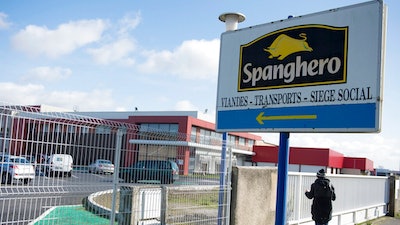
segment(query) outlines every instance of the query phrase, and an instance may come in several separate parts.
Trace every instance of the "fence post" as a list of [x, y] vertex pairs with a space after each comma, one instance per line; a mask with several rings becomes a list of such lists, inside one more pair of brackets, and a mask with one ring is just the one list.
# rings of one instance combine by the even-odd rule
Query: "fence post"
[[392, 217], [396, 216], [395, 215], [396, 209], [396, 176], [393, 176], [393, 175], [389, 177], [389, 198], [388, 211], [388, 215]]
[[161, 188], [161, 216], [160, 214], [161, 220], [160, 218], [161, 225], [166, 225], [167, 216], [168, 206], [168, 187], [164, 185]]
[[[119, 206], [118, 221], [118, 225], [130, 225], [131, 223], [132, 213], [133, 191], [133, 187], [123, 186], [120, 189], [120, 201]], [[112, 222], [109, 223], [112, 224]]]
[[117, 136], [115, 150], [114, 170], [113, 179], [113, 187], [112, 202], [112, 206], [110, 216], [110, 224], [113, 225], [115, 220], [116, 208], [116, 202], [118, 191], [119, 176], [120, 158], [121, 152], [122, 138], [125, 132], [127, 131], [123, 128], [119, 128], [117, 131]]

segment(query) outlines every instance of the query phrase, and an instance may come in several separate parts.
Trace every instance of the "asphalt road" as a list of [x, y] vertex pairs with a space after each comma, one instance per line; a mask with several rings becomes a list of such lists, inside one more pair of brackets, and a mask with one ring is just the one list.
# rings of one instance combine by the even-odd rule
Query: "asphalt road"
[[78, 205], [82, 203], [82, 199], [95, 192], [112, 189], [113, 185], [113, 175], [99, 175], [84, 173], [75, 173], [70, 177], [56, 177], [36, 176], [34, 181], [27, 185], [20, 183], [14, 183], [10, 185], [1, 184], [0, 189], [0, 224], [26, 224], [39, 216], [48, 209], [54, 206], [67, 205]]
[[[34, 181], [27, 185], [20, 183], [14, 183], [10, 185], [1, 184], [0, 189], [0, 224], [4, 225], [11, 224], [27, 224], [42, 214], [51, 207], [65, 205], [81, 205], [84, 198], [93, 193], [106, 190], [113, 189], [113, 175], [94, 174], [74, 171], [71, 177], [48, 177], [38, 173]], [[181, 176], [180, 179], [171, 185], [214, 185], [218, 184], [218, 180], [214, 179], [200, 178], [193, 179]], [[139, 186], [144, 184], [135, 184]]]

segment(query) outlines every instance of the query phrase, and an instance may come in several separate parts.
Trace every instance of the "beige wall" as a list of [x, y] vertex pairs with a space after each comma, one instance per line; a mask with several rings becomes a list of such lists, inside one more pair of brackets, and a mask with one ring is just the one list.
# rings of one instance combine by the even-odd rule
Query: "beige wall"
[[232, 194], [231, 209], [230, 216], [231, 214], [230, 223], [232, 225], [275, 225], [275, 219], [276, 196], [277, 182], [277, 168], [263, 167], [243, 167], [240, 166], [232, 168]]

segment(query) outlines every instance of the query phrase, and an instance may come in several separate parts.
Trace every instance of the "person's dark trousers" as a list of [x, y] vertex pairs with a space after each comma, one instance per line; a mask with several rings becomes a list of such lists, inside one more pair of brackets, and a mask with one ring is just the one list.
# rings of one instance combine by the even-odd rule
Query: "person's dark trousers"
[[321, 223], [315, 222], [315, 225], [328, 225], [328, 223]]

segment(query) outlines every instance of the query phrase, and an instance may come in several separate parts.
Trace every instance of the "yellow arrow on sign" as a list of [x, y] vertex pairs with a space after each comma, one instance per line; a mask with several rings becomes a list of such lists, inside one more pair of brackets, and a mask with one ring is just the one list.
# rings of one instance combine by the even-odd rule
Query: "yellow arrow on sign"
[[317, 115], [294, 115], [276, 116], [264, 116], [264, 112], [261, 112], [256, 118], [257, 122], [260, 124], [264, 124], [264, 120], [290, 120], [307, 119], [316, 119], [317, 117]]

